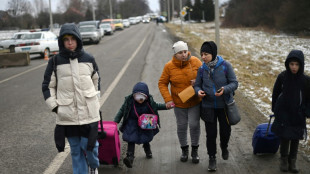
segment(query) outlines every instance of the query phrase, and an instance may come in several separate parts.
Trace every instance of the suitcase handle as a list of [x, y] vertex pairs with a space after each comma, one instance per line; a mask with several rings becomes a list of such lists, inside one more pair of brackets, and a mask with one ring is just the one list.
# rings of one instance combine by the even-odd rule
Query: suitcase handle
[[271, 122], [272, 117], [274, 117], [274, 115], [272, 115], [268, 116], [270, 117], [268, 124], [267, 130], [265, 136], [265, 137], [269, 135], [268, 134]]
[[101, 133], [98, 137], [98, 139], [104, 139], [106, 136], [106, 132], [104, 130], [102, 120], [102, 113], [99, 109], [100, 121], [99, 120], [101, 128]]

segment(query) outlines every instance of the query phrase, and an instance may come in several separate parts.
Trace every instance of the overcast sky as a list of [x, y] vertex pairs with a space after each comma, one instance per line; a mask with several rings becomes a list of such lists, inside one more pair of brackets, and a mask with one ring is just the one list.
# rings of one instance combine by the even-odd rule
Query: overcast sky
[[[159, 4], [158, 0], [148, 0], [149, 5], [151, 10], [155, 12], [157, 12], [159, 9]], [[5, 10], [7, 9], [9, 0], [0, 0], [0, 10]], [[61, 0], [51, 0], [52, 10], [54, 12], [56, 12], [58, 6], [58, 2]], [[220, 4], [226, 2], [230, 0], [219, 0], [219, 2]], [[179, 0], [174, 0], [174, 3], [179, 3]], [[49, 2], [49, 0], [42, 0], [45, 1], [47, 5]], [[33, 0], [29, 0], [31, 1]]]

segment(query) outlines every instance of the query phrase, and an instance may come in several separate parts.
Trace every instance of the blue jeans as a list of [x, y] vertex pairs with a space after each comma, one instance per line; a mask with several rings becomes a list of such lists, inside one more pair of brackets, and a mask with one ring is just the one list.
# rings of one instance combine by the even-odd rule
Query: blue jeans
[[71, 150], [72, 164], [73, 170], [73, 174], [88, 174], [88, 165], [92, 168], [97, 168], [99, 167], [98, 150], [98, 148], [99, 144], [97, 140], [95, 146], [92, 151], [88, 151], [86, 150], [87, 148], [88, 138], [83, 137], [79, 137], [75, 136], [77, 137], [67, 137]]

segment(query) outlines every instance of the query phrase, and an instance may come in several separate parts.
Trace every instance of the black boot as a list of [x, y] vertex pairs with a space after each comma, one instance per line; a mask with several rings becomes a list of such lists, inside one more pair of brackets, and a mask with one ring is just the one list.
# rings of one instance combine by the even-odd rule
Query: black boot
[[288, 163], [289, 165], [288, 170], [293, 173], [299, 173], [299, 171], [296, 166], [296, 158], [294, 159], [289, 158]]
[[186, 162], [188, 160], [188, 156], [189, 150], [188, 151], [189, 146], [188, 145], [186, 146], [181, 147], [182, 151], [182, 155], [181, 155], [180, 159], [182, 162]]
[[222, 156], [223, 160], [228, 160], [229, 156], [229, 152], [227, 148], [222, 148]]
[[287, 156], [285, 157], [281, 157], [280, 160], [280, 171], [285, 172], [289, 171], [288, 170], [288, 157]]
[[150, 144], [146, 143], [148, 144], [143, 144], [143, 146], [146, 156], [148, 159], [152, 158], [152, 152], [150, 146]]
[[192, 150], [191, 155], [192, 159], [192, 163], [196, 163], [195, 164], [199, 163], [198, 149], [199, 145], [195, 146], [192, 146]]
[[129, 168], [132, 168], [134, 159], [134, 153], [130, 152], [127, 152], [127, 156], [123, 159], [123, 163]]
[[209, 156], [209, 162], [208, 171], [216, 171], [217, 168], [216, 163], [216, 157], [214, 156]]

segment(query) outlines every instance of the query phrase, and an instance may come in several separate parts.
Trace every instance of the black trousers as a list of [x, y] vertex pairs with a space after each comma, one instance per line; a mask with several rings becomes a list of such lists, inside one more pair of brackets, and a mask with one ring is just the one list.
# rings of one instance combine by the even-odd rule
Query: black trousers
[[[131, 142], [128, 142], [127, 153], [131, 153], [134, 154], [135, 152], [135, 143]], [[143, 147], [148, 147], [151, 145], [149, 143], [145, 143], [144, 142]]]
[[297, 157], [298, 148], [299, 144], [299, 140], [298, 139], [296, 140], [292, 140], [281, 138], [280, 147], [280, 151], [281, 157], [289, 157], [289, 159], [296, 159]]
[[214, 109], [214, 118], [213, 122], [205, 122], [206, 137], [206, 141], [208, 153], [209, 156], [215, 156], [216, 152], [217, 152], [216, 148], [217, 128], [217, 119], [219, 123], [220, 145], [221, 149], [225, 149], [228, 147], [228, 143], [230, 138], [231, 132], [231, 127], [228, 123], [226, 117], [225, 112], [223, 108], [219, 109]]

